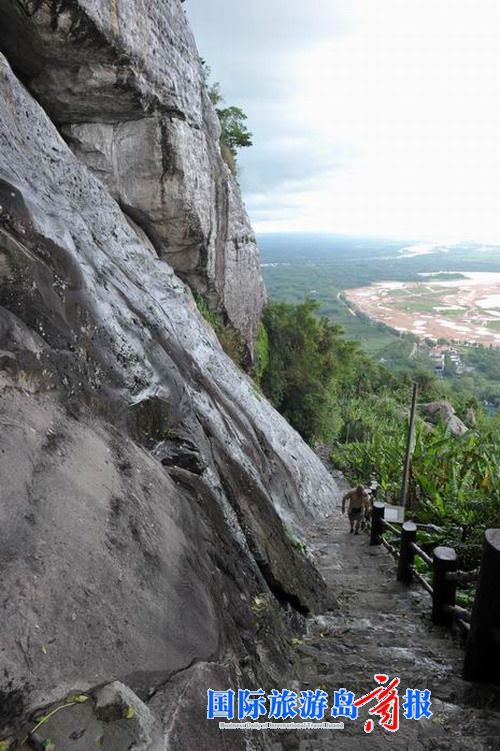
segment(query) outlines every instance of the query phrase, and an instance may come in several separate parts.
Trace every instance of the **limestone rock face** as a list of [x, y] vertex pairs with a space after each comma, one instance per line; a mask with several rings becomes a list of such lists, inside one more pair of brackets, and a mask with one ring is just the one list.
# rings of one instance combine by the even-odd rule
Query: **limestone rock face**
[[6, 0], [2, 5], [1, 48], [77, 154], [101, 180], [126, 213], [144, 231], [161, 258], [165, 258], [190, 287], [206, 296], [242, 334], [251, 358], [265, 294], [260, 272], [258, 249], [237, 186], [220, 155], [218, 119], [206, 93], [198, 53], [179, 0], [146, 3], [142, 0], [114, 0], [106, 4], [99, 0]]
[[[135, 692], [176, 740], [164, 748], [192, 749], [192, 729], [177, 716], [170, 683], [187, 684], [201, 717], [206, 688], [190, 680], [191, 673], [254, 688], [290, 668], [286, 622], [292, 615], [314, 611], [325, 603], [325, 586], [311, 559], [291, 543], [308, 517], [325, 515], [337, 499], [337, 489], [321, 462], [222, 351], [214, 334], [198, 312], [189, 289], [126, 214], [105, 185], [72, 152], [45, 111], [17, 79], [5, 58], [0, 56], [0, 572], [2, 592], [0, 640], [0, 728], [10, 733], [33, 708], [117, 680]], [[72, 12], [85, 4], [72, 2], [51, 21], [57, 32], [74, 35], [83, 53], [73, 58], [76, 91], [92, 89], [95, 42], [84, 23], [72, 27]], [[38, 30], [29, 43], [42, 49], [53, 32], [42, 24], [52, 3], [27, 3], [22, 15], [7, 3], [9, 25], [16, 16], [19, 48], [24, 46], [23, 28]], [[78, 111], [78, 98], [49, 82], [58, 75], [57, 67], [40, 71], [40, 101], [54, 96], [53, 113]], [[159, 69], [143, 91], [154, 84], [180, 106], [196, 85], [187, 78], [185, 91], [175, 89], [167, 71]], [[109, 8], [135, 9], [131, 3], [87, 4], [103, 28], [114, 24]], [[236, 259], [225, 282], [236, 297], [242, 284]], [[110, 53], [105, 39], [98, 38], [103, 67]], [[86, 44], [91, 62], [85, 81], [79, 67], [85, 63]], [[187, 36], [178, 49], [179, 66], [186, 55]], [[96, 118], [109, 93], [95, 99]], [[183, 24], [175, 3], [164, 3]], [[84, 740], [74, 748], [91, 749], [94, 742]], [[224, 748], [215, 738], [202, 747]], [[136, 121], [141, 127], [152, 124], [139, 114]], [[68, 50], [55, 36], [54, 50]], [[228, 189], [228, 201], [238, 202], [237, 194]]]

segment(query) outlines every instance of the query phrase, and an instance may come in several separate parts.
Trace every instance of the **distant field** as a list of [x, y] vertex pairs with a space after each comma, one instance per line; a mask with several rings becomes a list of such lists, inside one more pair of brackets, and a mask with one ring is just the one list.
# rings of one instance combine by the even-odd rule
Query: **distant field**
[[[415, 340], [424, 338], [432, 317], [440, 320], [444, 339], [462, 339], [469, 335], [474, 340], [494, 343], [494, 348], [456, 345], [461, 355], [465, 371], [459, 374], [449, 367], [444, 376], [453, 389], [475, 393], [480, 399], [500, 405], [500, 338], [500, 309], [496, 309], [500, 302], [500, 287], [495, 280], [500, 278], [500, 247], [474, 244], [423, 246], [417, 242], [335, 236], [305, 235], [265, 235], [258, 238], [261, 251], [263, 274], [270, 298], [298, 303], [310, 296], [320, 303], [320, 312], [344, 327], [346, 337], [358, 340], [367, 353], [396, 373], [409, 373], [425, 370], [432, 373], [434, 364], [430, 359], [425, 345], [415, 347]], [[390, 286], [392, 303], [386, 306], [395, 311], [399, 319], [405, 316], [406, 328], [396, 321], [371, 318], [371, 310], [364, 314], [347, 299], [354, 289], [368, 288], [370, 294], [376, 294], [377, 288]], [[466, 277], [475, 276], [478, 281], [474, 291]], [[401, 332], [389, 327], [395, 323], [401, 328]], [[486, 309], [478, 303], [485, 298], [487, 305]], [[456, 325], [465, 327], [463, 332], [457, 331]], [[451, 282], [458, 282], [457, 287], [450, 287]], [[424, 326], [417, 327], [419, 320]]]
[[346, 290], [344, 294], [348, 301], [366, 315], [399, 331], [411, 333], [420, 338], [446, 339], [461, 342], [477, 343], [500, 347], [500, 273], [469, 272], [458, 280], [414, 283], [396, 282], [381, 282], [368, 287]]
[[[449, 246], [439, 245], [423, 246], [415, 241], [372, 238], [356, 238], [343, 236], [295, 235], [263, 235], [258, 238], [261, 251], [263, 274], [269, 294], [274, 299], [299, 303], [309, 296], [320, 302], [320, 312], [330, 317], [344, 327], [347, 337], [359, 340], [369, 353], [376, 355], [390, 345], [397, 345], [400, 336], [379, 318], [371, 321], [369, 317], [353, 315], [352, 305], [345, 300], [345, 294], [352, 290], [388, 282], [424, 283], [428, 290], [428, 295], [410, 299], [404, 285], [392, 285], [394, 300], [409, 309], [400, 308], [402, 314], [406, 312], [414, 318], [433, 312], [436, 299], [440, 296], [439, 285], [453, 281], [461, 281], [470, 272], [487, 274], [500, 273], [500, 247], [468, 244]], [[444, 320], [458, 321], [460, 315], [451, 303], [441, 315]], [[494, 325], [488, 325], [490, 335], [497, 333]], [[411, 330], [409, 319], [407, 330]]]

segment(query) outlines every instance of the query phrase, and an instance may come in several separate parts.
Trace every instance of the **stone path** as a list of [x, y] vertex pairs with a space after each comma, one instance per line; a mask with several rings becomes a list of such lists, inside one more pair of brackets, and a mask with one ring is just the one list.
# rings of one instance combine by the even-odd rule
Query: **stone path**
[[331, 749], [376, 749], [388, 747], [421, 751], [425, 749], [500, 749], [500, 690], [465, 683], [460, 676], [464, 652], [458, 638], [445, 629], [433, 626], [430, 620], [430, 596], [417, 584], [407, 587], [396, 582], [395, 562], [383, 547], [370, 547], [367, 534], [349, 535], [347, 518], [336, 514], [328, 530], [324, 524], [310, 530], [307, 542], [317, 559], [321, 571], [337, 597], [339, 609], [310, 619], [307, 633], [297, 647], [301, 663], [301, 682], [294, 690], [322, 688], [331, 694], [342, 686], [360, 696], [375, 688], [374, 674], [379, 673], [400, 677], [400, 698], [408, 688], [431, 689], [433, 718], [417, 721], [405, 719], [401, 710], [400, 730], [392, 735], [376, 724], [371, 735], [364, 732], [365, 709], [360, 709], [360, 719], [353, 722], [346, 718], [344, 730], [284, 732], [278, 737], [271, 735], [273, 751], [325, 751]]

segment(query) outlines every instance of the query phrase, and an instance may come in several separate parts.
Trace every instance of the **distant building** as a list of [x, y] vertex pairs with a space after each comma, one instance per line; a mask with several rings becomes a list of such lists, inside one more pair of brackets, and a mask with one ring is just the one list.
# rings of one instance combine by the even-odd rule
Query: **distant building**
[[453, 363], [456, 374], [462, 374], [464, 371], [464, 367], [461, 361], [460, 355], [454, 347], [448, 344], [441, 344], [439, 345], [433, 346], [429, 353], [429, 356], [434, 365], [434, 372], [439, 376], [443, 376], [446, 369], [446, 356], [448, 356], [452, 364]]

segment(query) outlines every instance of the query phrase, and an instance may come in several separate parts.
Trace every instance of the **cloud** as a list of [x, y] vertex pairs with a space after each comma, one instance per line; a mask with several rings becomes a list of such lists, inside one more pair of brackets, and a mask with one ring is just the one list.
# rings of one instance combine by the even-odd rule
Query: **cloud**
[[500, 240], [500, 213], [496, 204], [500, 179], [500, 97], [500, 46], [496, 35], [500, 24], [500, 3], [496, 0], [318, 0], [312, 4], [301, 0], [253, 0], [243, 6], [230, 0], [188, 0], [186, 6], [203, 56], [207, 58], [229, 102], [241, 105], [249, 115], [249, 126], [254, 135], [254, 147], [241, 153], [241, 185], [252, 217], [258, 230], [355, 232], [416, 237]]
[[245, 4], [232, 2], [228, 0], [187, 0], [186, 11], [195, 31], [197, 42], [202, 54], [211, 50], [214, 59], [223, 59], [226, 50], [235, 54], [233, 59], [256, 58], [253, 52], [273, 58], [280, 57], [283, 51], [288, 51], [291, 56], [321, 39], [328, 40], [331, 36], [346, 33], [351, 26], [352, 18], [348, 3], [329, 0], [315, 0], [313, 5], [302, 0], [251, 0]]
[[313, 142], [304, 134], [297, 136], [285, 135], [281, 136], [271, 135], [258, 145], [260, 161], [256, 162], [251, 150], [240, 155], [241, 174], [240, 178], [246, 191], [250, 193], [266, 191], [291, 191], [304, 190], [308, 185], [312, 186], [325, 175], [348, 163], [349, 155], [340, 148], [326, 147], [320, 142]]

